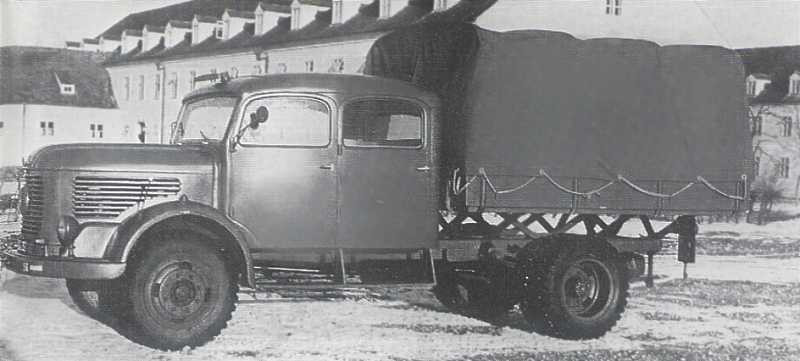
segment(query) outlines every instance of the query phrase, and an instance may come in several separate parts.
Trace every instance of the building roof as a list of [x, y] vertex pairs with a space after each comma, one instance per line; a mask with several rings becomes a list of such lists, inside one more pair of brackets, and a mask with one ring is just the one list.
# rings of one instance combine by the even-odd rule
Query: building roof
[[[102, 55], [90, 52], [53, 48], [10, 46], [0, 48], [0, 104], [18, 104], [22, 103], [105, 108], [116, 108], [117, 104], [114, 98], [109, 75], [99, 62]], [[62, 95], [56, 76], [65, 84], [75, 84], [75, 95]]]
[[99, 44], [99, 39], [85, 38], [83, 40], [84, 43], [91, 44]]
[[188, 21], [171, 20], [167, 23], [174, 28], [179, 28], [190, 29], [191, 27], [191, 23], [192, 22]]
[[165, 27], [163, 26], [145, 25], [144, 29], [145, 29], [149, 32], [160, 33], [164, 33], [165, 29]]
[[254, 19], [255, 15], [253, 11], [243, 11], [230, 9], [226, 9], [226, 11], [230, 17], [242, 18], [249, 19]]
[[[159, 59], [170, 59], [195, 56], [203, 56], [212, 54], [275, 48], [323, 42], [343, 38], [356, 38], [366, 36], [371, 36], [403, 27], [419, 21], [464, 22], [470, 22], [494, 4], [498, 0], [463, 0], [444, 11], [432, 12], [433, 0], [409, 0], [406, 6], [391, 17], [382, 19], [378, 17], [380, 0], [374, 0], [370, 3], [361, 6], [357, 14], [343, 23], [331, 25], [331, 10], [317, 11], [314, 20], [302, 28], [291, 31], [289, 17], [281, 18], [275, 26], [259, 36], [254, 36], [252, 30], [245, 30], [226, 40], [222, 40], [211, 37], [191, 46], [180, 44], [157, 53], [148, 52], [148, 56], [135, 56], [120, 54], [110, 57], [106, 65], [113, 65], [133, 61]], [[288, 8], [292, 0], [272, 0], [269, 4]], [[315, 5], [330, 4], [330, 0], [304, 0], [300, 3]], [[202, 4], [205, 0], [194, 0], [183, 4]], [[174, 10], [174, 5], [163, 8], [166, 13]], [[138, 13], [130, 15], [125, 19], [135, 17]], [[206, 15], [198, 12], [198, 18]], [[258, 4], [254, 2], [253, 9]], [[184, 15], [189, 18], [193, 15]]]
[[800, 98], [796, 96], [787, 96], [789, 88], [789, 78], [795, 71], [800, 70], [800, 46], [782, 46], [780, 47], [772, 47], [741, 49], [737, 50], [745, 66], [746, 74], [751, 74], [761, 79], [769, 79], [770, 82], [761, 93], [750, 99], [750, 104], [796, 103], [800, 102]]

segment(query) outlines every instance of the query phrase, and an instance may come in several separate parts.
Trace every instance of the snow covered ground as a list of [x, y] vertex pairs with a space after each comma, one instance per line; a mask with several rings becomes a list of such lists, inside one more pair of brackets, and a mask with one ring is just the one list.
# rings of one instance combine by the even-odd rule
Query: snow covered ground
[[[800, 258], [800, 219], [763, 225], [703, 224], [698, 245], [723, 243], [734, 244], [737, 249], [713, 246], [714, 251], [699, 255], [696, 263], [689, 266], [690, 281], [681, 281], [682, 267], [671, 254], [656, 257], [657, 286], [649, 290], [637, 281], [632, 289], [628, 308], [615, 329], [600, 340], [566, 341], [531, 333], [517, 311], [495, 325], [447, 312], [425, 289], [358, 290], [330, 295], [297, 292], [292, 298], [263, 293], [240, 295], [241, 301], [229, 325], [216, 340], [205, 346], [180, 352], [160, 352], [141, 346], [127, 339], [110, 325], [84, 316], [70, 301], [62, 281], [15, 275], [5, 270], [0, 273], [0, 360], [389, 360], [776, 360], [798, 360], [800, 352]], [[744, 254], [739, 247], [749, 249]]]

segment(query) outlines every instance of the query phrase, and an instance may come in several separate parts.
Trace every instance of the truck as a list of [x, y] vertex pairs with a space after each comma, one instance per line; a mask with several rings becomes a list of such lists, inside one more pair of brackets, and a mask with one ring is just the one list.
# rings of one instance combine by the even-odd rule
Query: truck
[[[425, 23], [398, 30], [378, 39], [367, 56], [363, 75], [323, 74], [279, 74], [231, 79], [223, 74], [203, 77], [215, 83], [186, 95], [169, 144], [64, 144], [41, 148], [25, 162], [20, 199], [22, 231], [4, 257], [5, 267], [25, 275], [63, 278], [75, 303], [90, 316], [111, 315], [136, 330], [134, 340], [150, 347], [172, 350], [206, 344], [224, 329], [235, 308], [240, 287], [257, 290], [429, 286], [439, 301], [455, 312], [491, 321], [518, 307], [535, 332], [568, 339], [599, 338], [612, 329], [625, 309], [631, 279], [643, 275], [652, 284], [653, 256], [662, 249], [665, 236], [678, 235], [679, 261], [694, 262], [698, 215], [731, 214], [746, 209], [752, 165], [741, 62], [732, 50], [709, 46], [662, 46], [642, 40], [608, 39], [579, 40], [563, 33], [544, 31], [490, 32], [469, 24]], [[640, 227], [638, 236], [623, 232], [625, 227]]]

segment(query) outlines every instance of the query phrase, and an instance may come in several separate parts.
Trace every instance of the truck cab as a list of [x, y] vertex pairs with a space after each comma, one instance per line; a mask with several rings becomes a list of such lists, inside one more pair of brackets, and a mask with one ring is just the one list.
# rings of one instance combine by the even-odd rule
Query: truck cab
[[[146, 343], [167, 349], [208, 339], [191, 330], [201, 329], [207, 337], [225, 316], [238, 283], [254, 287], [257, 266], [292, 268], [319, 264], [321, 258], [343, 258], [344, 251], [406, 254], [436, 247], [438, 234], [437, 121], [438, 99], [406, 82], [375, 77], [319, 74], [255, 76], [221, 81], [186, 96], [168, 145], [96, 144], [57, 145], [41, 149], [26, 163], [22, 196], [23, 230], [14, 250], [7, 255], [6, 265], [15, 272], [38, 276], [66, 278], [70, 292], [80, 307], [85, 292], [95, 292], [109, 304], [124, 298], [148, 336]], [[209, 319], [204, 325], [188, 327], [174, 318]], [[130, 290], [120, 297], [122, 287]]]

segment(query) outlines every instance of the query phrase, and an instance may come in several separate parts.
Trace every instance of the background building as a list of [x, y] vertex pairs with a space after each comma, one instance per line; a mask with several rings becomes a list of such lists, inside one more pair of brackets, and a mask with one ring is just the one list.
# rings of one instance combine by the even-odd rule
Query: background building
[[183, 96], [199, 85], [194, 82], [195, 76], [217, 72], [228, 72], [232, 77], [290, 72], [320, 72], [359, 73], [364, 63], [367, 52], [377, 38], [389, 31], [419, 21], [433, 21], [440, 19], [459, 21], [471, 21], [493, 4], [494, 0], [265, 0], [194, 0], [174, 5], [129, 15], [99, 35], [101, 45], [104, 39], [120, 39], [120, 44], [106, 63], [119, 106], [129, 123], [144, 124], [146, 143], [167, 142], [170, 125], [176, 118]]
[[99, 63], [102, 59], [102, 54], [62, 49], [12, 46], [0, 48], [0, 127], [0, 143], [2, 147], [0, 154], [0, 166], [20, 165], [22, 159], [41, 147], [52, 144], [76, 142], [136, 142], [135, 134], [129, 124], [122, 122], [110, 85], [110, 78], [105, 70]]
[[476, 22], [479, 26], [493, 30], [503, 31], [533, 28], [567, 32], [579, 38], [620, 37], [650, 40], [662, 45], [679, 44], [696, 44], [719, 45], [731, 48], [745, 48], [800, 44], [800, 24], [797, 20], [800, 10], [800, 2], [792, 0], [544, 0], [499, 0], [479, 17]]
[[756, 185], [762, 188], [773, 187], [781, 191], [782, 196], [788, 198], [798, 198], [800, 194], [800, 46], [753, 48], [739, 50], [747, 71], [746, 84], [753, 141], [754, 157], [757, 167]]

